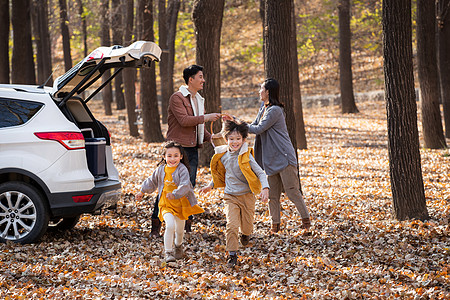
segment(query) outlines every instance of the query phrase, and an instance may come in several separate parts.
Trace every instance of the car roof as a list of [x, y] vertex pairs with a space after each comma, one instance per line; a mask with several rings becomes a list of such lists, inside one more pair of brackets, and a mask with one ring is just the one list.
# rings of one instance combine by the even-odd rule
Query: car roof
[[51, 93], [57, 101], [65, 101], [72, 96], [82, 92], [100, 78], [105, 71], [112, 68], [119, 68], [132, 67], [136, 68], [143, 67], [149, 67], [152, 61], [160, 61], [161, 50], [159, 46], [152, 42], [144, 41], [137, 41], [127, 47], [118, 46], [106, 47], [100, 47], [96, 49], [81, 61], [63, 75], [57, 78], [54, 82], [53, 88]]
[[51, 88], [49, 87], [33, 85], [15, 84], [0, 84], [0, 89], [4, 91], [8, 91], [13, 92], [13, 90], [17, 92], [23, 92], [41, 94], [48, 94], [51, 90]]

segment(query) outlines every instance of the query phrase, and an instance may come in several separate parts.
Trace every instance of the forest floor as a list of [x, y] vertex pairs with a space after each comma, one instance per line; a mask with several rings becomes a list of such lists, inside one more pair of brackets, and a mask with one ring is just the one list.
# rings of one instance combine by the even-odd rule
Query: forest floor
[[[225, 236], [225, 220], [221, 190], [215, 190], [207, 196], [197, 196], [206, 213], [195, 216], [192, 233], [185, 235], [186, 258], [168, 265], [163, 262], [163, 240], [150, 238], [152, 208], [155, 194], [146, 196], [141, 202], [133, 199], [144, 179], [150, 176], [160, 158], [161, 144], [145, 142], [129, 136], [123, 111], [108, 117], [103, 115], [97, 100], [91, 106], [96, 115], [110, 129], [115, 163], [122, 179], [123, 193], [116, 210], [107, 210], [100, 216], [85, 215], [72, 231], [61, 233], [49, 232], [40, 243], [30, 245], [0, 244], [0, 298], [5, 299], [323, 299], [450, 299], [450, 154], [448, 150], [421, 150], [423, 178], [430, 221], [424, 222], [413, 220], [399, 222], [393, 217], [389, 173], [385, 104], [377, 101], [358, 103], [359, 114], [342, 115], [338, 107], [304, 109], [308, 149], [298, 151], [303, 194], [312, 218], [312, 227], [307, 231], [300, 229], [301, 219], [290, 201], [283, 197], [282, 231], [278, 234], [269, 234], [270, 222], [267, 206], [257, 201], [254, 233], [249, 247], [240, 249], [238, 266], [233, 269], [226, 267]], [[211, 179], [209, 168], [199, 168], [196, 192]], [[230, 112], [252, 121], [258, 109], [254, 107]]]
[[[199, 204], [206, 212], [195, 217], [192, 233], [185, 235], [186, 259], [166, 265], [163, 260], [163, 240], [150, 238], [151, 216], [155, 194], [147, 195], [141, 202], [133, 199], [144, 179], [151, 175], [160, 159], [161, 143], [144, 143], [142, 138], [129, 137], [124, 111], [115, 111], [113, 116], [104, 116], [99, 101], [93, 100], [90, 105], [95, 114], [111, 131], [114, 159], [122, 180], [123, 193], [116, 210], [106, 210], [99, 216], [83, 215], [79, 224], [72, 230], [64, 233], [48, 232], [39, 243], [30, 245], [0, 244], [0, 299], [347, 299], [450, 299], [450, 150], [421, 150], [423, 179], [430, 221], [424, 222], [413, 220], [399, 222], [393, 217], [389, 173], [385, 103], [380, 101], [357, 102], [360, 113], [343, 115], [337, 106], [303, 108], [308, 149], [298, 150], [302, 190], [312, 218], [312, 227], [307, 231], [300, 229], [301, 219], [292, 203], [283, 196], [282, 232], [270, 235], [270, 219], [267, 206], [257, 201], [254, 233], [249, 247], [241, 248], [238, 267], [231, 269], [226, 266], [225, 237], [225, 220], [221, 190], [216, 190], [206, 196], [198, 196]], [[257, 97], [259, 86], [264, 78], [262, 55], [251, 57], [251, 48], [260, 47], [261, 28], [257, 9], [253, 8], [243, 11], [229, 10], [224, 17], [222, 41], [226, 41], [221, 53], [222, 97]], [[337, 59], [330, 54], [319, 53], [299, 63], [302, 96], [337, 94], [339, 90]], [[353, 57], [354, 92], [359, 93], [383, 89], [382, 58], [357, 52]], [[177, 77], [175, 86], [179, 86], [182, 68], [194, 62], [195, 56], [188, 48], [184, 57], [178, 59], [175, 72]], [[256, 116], [257, 106], [228, 112], [250, 121]], [[209, 168], [201, 167], [198, 172], [196, 192], [211, 179]]]

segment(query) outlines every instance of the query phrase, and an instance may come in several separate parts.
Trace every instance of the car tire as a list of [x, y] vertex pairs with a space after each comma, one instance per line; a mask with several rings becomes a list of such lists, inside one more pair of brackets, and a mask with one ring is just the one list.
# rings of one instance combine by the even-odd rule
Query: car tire
[[13, 181], [0, 184], [0, 242], [10, 241], [24, 244], [38, 241], [46, 231], [49, 220], [49, 211], [44, 198], [36, 188], [26, 183]]
[[79, 221], [81, 215], [76, 215], [78, 216], [70, 217], [64, 217], [54, 221], [51, 220], [49, 223], [48, 230], [55, 231], [67, 231], [73, 229]]

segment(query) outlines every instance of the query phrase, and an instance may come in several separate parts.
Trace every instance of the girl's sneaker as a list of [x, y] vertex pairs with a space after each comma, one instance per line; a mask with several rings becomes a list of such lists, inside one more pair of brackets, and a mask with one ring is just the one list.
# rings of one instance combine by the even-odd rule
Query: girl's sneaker
[[165, 255], [165, 262], [167, 263], [171, 262], [175, 262], [176, 261], [176, 257], [175, 259], [173, 252], [166, 252]]
[[184, 257], [184, 253], [182, 245], [176, 246], [175, 244], [175, 248], [174, 255], [175, 259], [180, 259]]

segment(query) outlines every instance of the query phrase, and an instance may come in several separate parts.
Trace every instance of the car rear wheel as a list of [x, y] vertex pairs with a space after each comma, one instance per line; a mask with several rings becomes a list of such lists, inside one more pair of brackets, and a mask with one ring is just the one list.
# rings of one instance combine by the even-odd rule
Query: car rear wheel
[[27, 183], [21, 182], [7, 182], [0, 185], [0, 242], [11, 241], [21, 243], [30, 243], [38, 241], [46, 231], [49, 219], [49, 213], [43, 198], [37, 189]]

